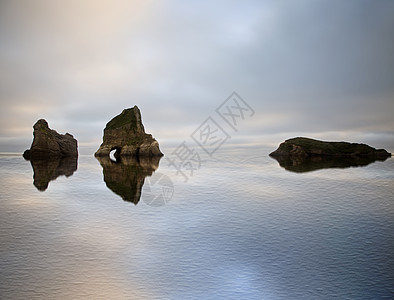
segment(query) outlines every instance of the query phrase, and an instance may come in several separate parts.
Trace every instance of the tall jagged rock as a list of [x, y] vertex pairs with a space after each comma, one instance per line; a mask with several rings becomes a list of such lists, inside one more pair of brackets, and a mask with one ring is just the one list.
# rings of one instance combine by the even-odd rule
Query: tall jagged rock
[[47, 159], [67, 157], [78, 157], [78, 150], [77, 141], [71, 134], [67, 133], [65, 135], [57, 133], [55, 130], [50, 129], [46, 120], [40, 118], [33, 127], [34, 131], [33, 134], [34, 138], [30, 149], [25, 151], [23, 155], [25, 159]]
[[112, 150], [116, 150], [115, 157], [127, 156], [138, 157], [143, 157], [164, 156], [160, 150], [158, 142], [149, 134], [145, 133], [144, 127], [141, 120], [141, 114], [138, 107], [134, 106], [133, 108], [125, 109], [117, 116], [107, 123], [105, 129], [104, 128], [103, 142], [95, 154], [95, 156], [109, 156], [109, 154]]

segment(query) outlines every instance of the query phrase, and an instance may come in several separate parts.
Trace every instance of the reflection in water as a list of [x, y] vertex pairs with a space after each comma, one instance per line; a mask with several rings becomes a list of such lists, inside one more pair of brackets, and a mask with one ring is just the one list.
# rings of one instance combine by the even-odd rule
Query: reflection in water
[[134, 203], [136, 205], [139, 201], [141, 196], [141, 192], [144, 182], [146, 176], [151, 176], [159, 166], [160, 157], [142, 158], [137, 159], [132, 157], [127, 157], [117, 158], [117, 161], [113, 161], [109, 157], [96, 157], [99, 161], [103, 169], [104, 180], [108, 188], [116, 194], [122, 197], [123, 200]]
[[376, 161], [383, 161], [387, 159], [385, 158], [357, 157], [327, 157], [321, 156], [306, 157], [285, 156], [287, 157], [282, 156], [274, 158], [279, 162], [280, 166], [291, 172], [301, 173], [313, 171], [326, 168], [342, 168], [357, 167], [366, 166]]
[[40, 191], [45, 191], [48, 187], [50, 181], [55, 180], [58, 176], [64, 175], [67, 177], [72, 176], [77, 169], [78, 165], [78, 157], [63, 157], [65, 158], [54, 159], [50, 159], [30, 160], [34, 172], [33, 179], [33, 183], [36, 188]]

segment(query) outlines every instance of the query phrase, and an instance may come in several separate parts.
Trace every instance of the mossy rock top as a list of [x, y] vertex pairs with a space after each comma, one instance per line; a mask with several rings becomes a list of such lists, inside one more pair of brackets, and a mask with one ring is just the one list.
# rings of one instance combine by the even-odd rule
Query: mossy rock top
[[130, 125], [131, 128], [142, 129], [144, 132], [144, 128], [141, 121], [141, 116], [139, 108], [136, 105], [132, 108], [124, 109], [121, 114], [115, 117], [110, 121], [106, 124], [105, 130], [112, 130], [120, 128], [125, 126], [126, 125]]

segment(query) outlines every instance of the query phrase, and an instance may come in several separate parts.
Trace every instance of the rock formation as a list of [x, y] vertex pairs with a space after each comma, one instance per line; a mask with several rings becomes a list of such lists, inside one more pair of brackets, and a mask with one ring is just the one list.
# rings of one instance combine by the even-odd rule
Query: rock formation
[[158, 142], [149, 134], [145, 133], [144, 127], [141, 120], [141, 115], [139, 107], [135, 106], [132, 108], [126, 109], [120, 114], [107, 123], [105, 129], [104, 128], [103, 142], [95, 154], [95, 156], [108, 156], [111, 151], [116, 150], [115, 157], [131, 156], [132, 157], [146, 157], [163, 156], [159, 148]]
[[299, 157], [304, 158], [321, 156], [322, 157], [330, 157], [334, 158], [345, 157], [366, 157], [380, 159], [384, 159], [392, 155], [383, 149], [376, 149], [365, 144], [352, 143], [346, 142], [326, 142], [303, 137], [298, 137], [296, 138], [289, 139], [282, 143], [280, 145], [278, 149], [271, 153], [269, 155], [275, 158], [280, 157]]
[[161, 156], [147, 157], [142, 157], [138, 159], [134, 157], [123, 157], [115, 162], [110, 159], [109, 156], [99, 156], [97, 157], [103, 169], [104, 180], [108, 188], [116, 194], [120, 196], [124, 201], [133, 202], [135, 205], [139, 202], [144, 181], [146, 176], [151, 176], [158, 167]]
[[46, 120], [40, 118], [33, 127], [34, 131], [33, 134], [34, 138], [30, 149], [25, 151], [23, 155], [24, 158], [33, 160], [42, 159], [47, 159], [67, 157], [78, 157], [77, 141], [71, 134], [67, 133], [64, 135], [58, 133], [54, 130], [50, 129]]

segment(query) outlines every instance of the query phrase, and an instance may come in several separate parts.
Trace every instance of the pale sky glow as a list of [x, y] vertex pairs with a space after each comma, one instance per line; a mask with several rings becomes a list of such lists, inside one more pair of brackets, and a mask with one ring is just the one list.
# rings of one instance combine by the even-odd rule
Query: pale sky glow
[[244, 123], [234, 141], [242, 136], [263, 143], [280, 143], [282, 138], [305, 135], [323, 139], [336, 139], [370, 143], [394, 152], [394, 28], [394, 2], [389, 0], [263, 1], [130, 1], [15, 1], [2, 0], [0, 6], [0, 152], [20, 152], [29, 147], [32, 139], [32, 126], [39, 118], [45, 118], [51, 127], [62, 133], [69, 132], [77, 138], [82, 148], [86, 146], [90, 154], [99, 146], [105, 124], [124, 109], [136, 105], [140, 107], [147, 132], [152, 133], [162, 144], [182, 142], [235, 90], [255, 109], [255, 116]]

